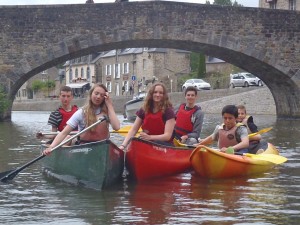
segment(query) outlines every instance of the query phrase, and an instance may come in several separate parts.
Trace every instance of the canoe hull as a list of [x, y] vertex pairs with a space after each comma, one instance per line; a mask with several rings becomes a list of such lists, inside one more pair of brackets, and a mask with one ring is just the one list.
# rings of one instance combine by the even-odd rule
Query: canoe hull
[[136, 138], [132, 138], [130, 143], [127, 149], [126, 158], [126, 166], [129, 172], [130, 177], [131, 177], [138, 181], [156, 178], [172, 175], [180, 173], [187, 171], [191, 169], [191, 164], [189, 160], [190, 154], [192, 153], [192, 149], [188, 148], [183, 148], [173, 147], [162, 145], [152, 142], [143, 140]]
[[[273, 168], [276, 164], [266, 161], [251, 158], [251, 157], [237, 155], [233, 155], [220, 152], [205, 146], [199, 147], [194, 150], [190, 158], [191, 163], [194, 170], [199, 176], [206, 178], [220, 179], [225, 178], [239, 177], [244, 176], [248, 176], [265, 172]], [[279, 155], [278, 151], [272, 144], [268, 143], [268, 148], [263, 154], [272, 154]]]
[[125, 110], [126, 118], [131, 121], [135, 120], [136, 116], [136, 112], [141, 108], [144, 100], [143, 98], [141, 98], [137, 99], [131, 100], [125, 103]]
[[[79, 145], [68, 147], [62, 147], [51, 153], [51, 155], [43, 158], [44, 171], [50, 176], [55, 177], [66, 182], [98, 190], [106, 188], [122, 180], [122, 175], [124, 167], [124, 153], [114, 144], [109, 140], [105, 140], [103, 141], [95, 142]], [[42, 149], [46, 148], [43, 144]]]

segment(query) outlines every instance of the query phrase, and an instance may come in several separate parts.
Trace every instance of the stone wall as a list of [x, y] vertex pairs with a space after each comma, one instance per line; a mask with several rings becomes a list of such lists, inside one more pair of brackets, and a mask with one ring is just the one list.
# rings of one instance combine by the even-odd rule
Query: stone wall
[[[251, 87], [249, 88], [221, 89], [216, 90], [204, 91], [199, 91], [198, 94], [199, 104], [202, 108], [205, 113], [221, 113], [222, 107], [228, 104], [235, 104], [237, 105], [242, 104], [246, 106], [247, 110], [250, 114], [257, 114], [276, 115], [276, 110], [274, 100], [268, 88], [264, 87], [256, 88]], [[47, 101], [34, 101], [18, 102], [14, 102], [13, 107], [13, 111], [51, 111], [59, 106], [59, 100], [49, 100]], [[117, 97], [113, 100], [115, 109], [117, 113], [123, 113], [124, 105], [126, 101], [130, 100], [130, 97]], [[170, 99], [174, 106], [183, 102], [184, 102], [184, 95], [182, 92], [170, 93]], [[83, 106], [85, 99], [75, 99], [73, 102], [79, 106]]]

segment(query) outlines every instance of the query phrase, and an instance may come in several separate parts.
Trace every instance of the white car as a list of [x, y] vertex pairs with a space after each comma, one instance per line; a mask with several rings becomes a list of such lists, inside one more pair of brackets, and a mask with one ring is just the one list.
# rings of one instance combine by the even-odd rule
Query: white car
[[187, 87], [192, 86], [197, 88], [197, 90], [209, 90], [211, 89], [211, 85], [203, 80], [201, 79], [190, 79], [188, 80], [183, 84], [182, 89], [184, 92]]
[[258, 86], [263, 86], [263, 82], [257, 77], [249, 73], [245, 72], [241, 73], [233, 74], [230, 75], [230, 88], [241, 87]]

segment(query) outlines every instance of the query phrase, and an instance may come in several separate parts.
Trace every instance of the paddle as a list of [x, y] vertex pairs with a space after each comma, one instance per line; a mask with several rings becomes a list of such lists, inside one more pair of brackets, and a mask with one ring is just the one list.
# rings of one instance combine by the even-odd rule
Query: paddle
[[279, 155], [271, 154], [259, 154], [243, 153], [235, 153], [236, 155], [240, 155], [249, 157], [255, 159], [262, 160], [274, 163], [275, 164], [281, 164], [287, 161], [287, 158], [284, 157]]
[[[270, 128], [265, 128], [254, 133], [248, 134], [248, 137], [250, 137], [260, 134], [265, 133], [271, 130], [274, 127], [268, 127]], [[178, 147], [194, 147], [196, 146], [191, 146], [181, 143], [178, 139], [174, 138], [173, 141], [174, 145]]]
[[[45, 157], [47, 155], [43, 155], [43, 154], [29, 162], [22, 166], [18, 168], [4, 172], [0, 173], [0, 180], [1, 182], [5, 182], [11, 180], [20, 172], [32, 164], [41, 159]], [[108, 117], [103, 116], [105, 117], [101, 117], [98, 121], [86, 128], [79, 132], [75, 135], [66, 140], [65, 140], [51, 150], [51, 151], [55, 151], [56, 150], [65, 144], [69, 142], [83, 133], [90, 129], [108, 119], [106, 118]]]
[[268, 127], [270, 128], [265, 128], [261, 130], [259, 130], [259, 131], [254, 133], [248, 134], [248, 137], [250, 137], [260, 134], [265, 133], [271, 130], [273, 127]]
[[[125, 126], [121, 128], [117, 131], [113, 130], [113, 131], [110, 132], [112, 133], [117, 133], [123, 136], [126, 136], [129, 131], [130, 130], [132, 126], [130, 125], [126, 125], [128, 126]], [[140, 127], [136, 135], [137, 136], [142, 130]]]

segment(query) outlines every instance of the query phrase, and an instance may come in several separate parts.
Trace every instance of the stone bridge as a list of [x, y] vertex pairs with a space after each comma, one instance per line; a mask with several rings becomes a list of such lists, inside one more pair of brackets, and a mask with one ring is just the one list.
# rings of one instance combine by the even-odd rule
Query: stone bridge
[[[242, 7], [230, 7], [211, 5], [160, 1], [147, 2], [133, 2], [94, 4], [68, 5], [18, 6], [0, 6], [0, 25], [1, 29], [0, 44], [0, 81], [6, 94], [7, 100], [0, 102], [1, 120], [9, 120], [11, 116], [11, 108], [15, 94], [24, 82], [33, 76], [49, 68], [68, 60], [95, 52], [134, 47], [158, 47], [182, 49], [196, 52], [200, 51], [208, 55], [222, 59], [260, 77], [270, 89], [276, 105], [277, 118], [300, 118], [300, 14], [294, 11], [276, 10]], [[264, 104], [264, 100], [257, 96], [257, 104]]]

